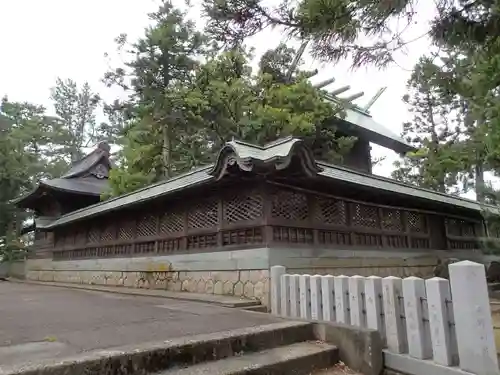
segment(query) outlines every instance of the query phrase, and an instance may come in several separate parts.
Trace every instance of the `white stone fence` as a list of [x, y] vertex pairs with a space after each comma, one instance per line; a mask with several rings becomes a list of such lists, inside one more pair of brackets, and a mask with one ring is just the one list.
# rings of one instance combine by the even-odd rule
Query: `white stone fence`
[[386, 346], [385, 355], [386, 366], [405, 373], [418, 375], [426, 373], [438, 374], [469, 373], [480, 375], [499, 374], [498, 363], [484, 265], [468, 261], [463, 261], [449, 265], [450, 280], [439, 278], [424, 279], [413, 277], [403, 279], [396, 277], [331, 276], [286, 274], [285, 267], [277, 266], [271, 267], [271, 310], [273, 314], [293, 318], [342, 323], [376, 330], [380, 332]]

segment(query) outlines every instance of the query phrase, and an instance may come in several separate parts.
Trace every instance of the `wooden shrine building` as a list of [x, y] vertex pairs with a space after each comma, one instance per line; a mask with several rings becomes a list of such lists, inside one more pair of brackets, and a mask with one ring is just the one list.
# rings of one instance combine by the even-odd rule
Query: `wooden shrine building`
[[358, 136], [358, 143], [343, 166], [333, 165], [314, 160], [312, 153], [300, 139], [286, 138], [261, 147], [237, 141], [228, 142], [221, 150], [215, 163], [123, 196], [99, 202], [99, 195], [105, 190], [109, 168], [109, 147], [101, 145], [60, 179], [43, 182], [35, 191], [17, 202], [19, 206], [35, 210], [37, 236], [34, 255], [27, 261], [27, 277], [35, 280], [117, 285], [233, 295], [259, 299], [268, 304], [270, 266], [285, 265], [290, 272], [398, 276], [431, 276], [439, 258], [479, 257], [480, 238], [486, 236], [481, 206], [476, 202], [412, 186], [371, 174], [370, 161], [369, 142], [377, 143], [398, 152], [405, 152], [411, 149], [403, 140], [378, 124], [367, 114], [350, 110], [341, 131]]
[[35, 248], [37, 257], [51, 256], [53, 249], [53, 231], [45, 230], [46, 226], [63, 215], [100, 202], [100, 197], [108, 188], [108, 178], [111, 165], [109, 158], [110, 154], [110, 146], [103, 141], [91, 153], [72, 165], [70, 169], [59, 178], [43, 181], [30, 193], [15, 201], [17, 207], [34, 210], [34, 220], [33, 224], [25, 228], [23, 232], [35, 231]]

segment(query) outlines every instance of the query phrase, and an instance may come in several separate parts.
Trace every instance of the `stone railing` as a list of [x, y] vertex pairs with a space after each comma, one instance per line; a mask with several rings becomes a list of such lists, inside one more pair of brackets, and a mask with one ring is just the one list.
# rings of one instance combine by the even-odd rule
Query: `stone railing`
[[473, 374], [482, 375], [499, 374], [497, 355], [484, 266], [470, 261], [463, 261], [449, 265], [450, 280], [439, 278], [423, 279], [415, 277], [404, 278], [385, 277], [298, 275], [287, 274], [284, 266], [271, 267], [271, 309], [274, 315], [320, 321], [329, 321], [378, 330], [385, 343], [384, 359], [386, 367], [397, 372], [414, 375], [429, 374]]

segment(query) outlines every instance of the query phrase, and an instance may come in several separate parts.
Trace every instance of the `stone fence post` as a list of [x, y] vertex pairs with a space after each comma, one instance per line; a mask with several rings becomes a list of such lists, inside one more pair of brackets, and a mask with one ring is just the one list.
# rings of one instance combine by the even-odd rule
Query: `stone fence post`
[[286, 272], [286, 268], [282, 266], [272, 266], [270, 274], [271, 280], [271, 309], [271, 313], [275, 315], [281, 315], [281, 302], [280, 304], [281, 298], [281, 278]]
[[449, 265], [450, 280], [453, 303], [453, 312], [461, 369], [475, 374], [482, 375], [498, 374], [499, 370], [494, 335], [486, 277], [484, 265], [468, 261], [462, 261]]

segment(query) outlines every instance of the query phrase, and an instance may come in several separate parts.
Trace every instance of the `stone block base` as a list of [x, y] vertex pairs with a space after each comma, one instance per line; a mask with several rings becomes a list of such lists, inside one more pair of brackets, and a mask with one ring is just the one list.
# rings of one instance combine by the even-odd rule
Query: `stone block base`
[[136, 288], [161, 289], [178, 292], [188, 292], [208, 294], [229, 295], [249, 299], [259, 300], [265, 306], [269, 306], [269, 270], [199, 271], [107, 271], [73, 270], [69, 271], [52, 269], [46, 270], [31, 270], [27, 272], [27, 279], [37, 281], [43, 281], [97, 285], [120, 286]]
[[326, 267], [304, 268], [287, 268], [287, 273], [318, 275], [332, 275], [337, 276], [341, 275], [350, 276], [358, 275], [367, 277], [368, 276], [378, 276], [383, 277], [394, 276], [403, 278], [412, 276], [424, 278], [429, 278], [434, 277], [434, 272], [436, 265], [419, 265], [417, 266], [405, 266], [407, 267], [400, 266], [362, 267]]

